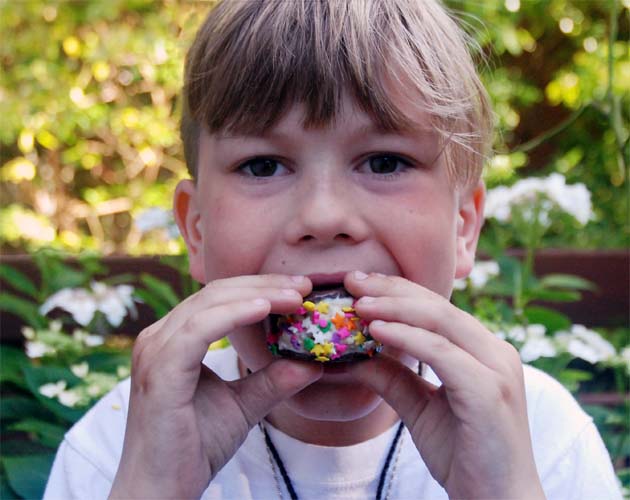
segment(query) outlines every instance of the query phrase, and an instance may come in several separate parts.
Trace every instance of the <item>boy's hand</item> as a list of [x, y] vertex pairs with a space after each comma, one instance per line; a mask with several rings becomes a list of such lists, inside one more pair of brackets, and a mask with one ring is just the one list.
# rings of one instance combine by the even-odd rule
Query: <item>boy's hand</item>
[[145, 330], [137, 337], [133, 352], [130, 402], [122, 456], [111, 494], [111, 498], [198, 498], [214, 476], [233, 455], [246, 437], [250, 429], [278, 403], [320, 378], [322, 370], [319, 365], [280, 360], [245, 378], [227, 383], [202, 364], [209, 345], [237, 328], [259, 322], [271, 312], [286, 313], [296, 310], [311, 287], [309, 280], [278, 275], [261, 276], [244, 276], [214, 281], [179, 305], [168, 315]]
[[356, 310], [361, 317], [371, 322], [369, 328], [372, 336], [386, 345], [429, 365], [444, 384], [438, 389], [396, 359], [386, 356], [353, 366], [352, 373], [360, 381], [381, 395], [402, 418], [433, 477], [444, 487], [451, 498], [544, 498], [534, 461], [528, 422], [522, 366], [517, 350], [495, 337], [475, 318], [455, 307], [445, 298], [403, 278], [372, 274], [360, 280], [362, 272], [346, 276], [345, 286], [358, 300]]

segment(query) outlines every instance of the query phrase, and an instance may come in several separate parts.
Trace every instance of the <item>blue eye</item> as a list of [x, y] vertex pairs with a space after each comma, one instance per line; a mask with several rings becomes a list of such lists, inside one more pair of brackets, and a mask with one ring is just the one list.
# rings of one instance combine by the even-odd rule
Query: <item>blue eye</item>
[[398, 156], [390, 154], [381, 154], [372, 156], [367, 160], [370, 173], [381, 175], [388, 175], [400, 173], [401, 172], [412, 166], [409, 162]]
[[287, 170], [277, 161], [270, 158], [264, 158], [255, 158], [246, 162], [239, 166], [239, 171], [246, 175], [254, 177], [271, 177], [276, 176], [284, 170]]

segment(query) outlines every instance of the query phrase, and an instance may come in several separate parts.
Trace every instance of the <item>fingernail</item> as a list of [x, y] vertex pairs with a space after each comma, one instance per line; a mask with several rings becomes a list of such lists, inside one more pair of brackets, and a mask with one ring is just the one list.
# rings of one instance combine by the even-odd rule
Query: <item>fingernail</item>
[[360, 280], [365, 280], [368, 276], [368, 275], [361, 271], [355, 271], [354, 274], [355, 279]]
[[370, 326], [374, 326], [377, 327], [385, 324], [385, 321], [379, 320], [375, 320], [370, 323]]
[[296, 290], [292, 289], [282, 289], [282, 293], [285, 295], [291, 296], [294, 297], [299, 295], [299, 294]]
[[298, 284], [303, 282], [305, 278], [305, 276], [301, 275], [293, 275], [295, 276], [291, 276], [291, 280], [296, 283], [298, 283]]
[[374, 297], [368, 296], [364, 296], [359, 299], [359, 303], [362, 304], [368, 304], [372, 303], [376, 300]]
[[261, 298], [258, 298], [253, 300], [253, 304], [254, 304], [257, 306], [267, 305], [268, 303], [269, 302], [265, 299]]
[[374, 273], [374, 276], [381, 278], [384, 278], [385, 276], [384, 274], [380, 273]]

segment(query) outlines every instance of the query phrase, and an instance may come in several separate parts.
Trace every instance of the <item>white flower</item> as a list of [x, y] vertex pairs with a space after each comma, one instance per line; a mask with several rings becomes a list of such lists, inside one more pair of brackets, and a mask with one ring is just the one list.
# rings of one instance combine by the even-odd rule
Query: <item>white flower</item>
[[469, 277], [471, 284], [474, 288], [481, 288], [493, 277], [499, 275], [499, 266], [497, 262], [493, 261], [483, 261], [475, 263], [470, 273]]
[[547, 178], [528, 178], [520, 180], [510, 187], [500, 186], [489, 191], [487, 197], [485, 207], [485, 217], [494, 218], [501, 222], [506, 222], [511, 219], [513, 207], [519, 206], [525, 218], [532, 219], [534, 214], [533, 206], [542, 195], [543, 199], [538, 208], [539, 223], [547, 227], [550, 223], [549, 213], [554, 205], [572, 216], [582, 225], [594, 218], [590, 193], [584, 184], [580, 183], [567, 186], [565, 177], [558, 173], [553, 173]]
[[465, 290], [470, 282], [471, 287], [477, 289], [481, 288], [493, 277], [499, 275], [500, 270], [497, 262], [493, 261], [480, 261], [475, 263], [467, 279], [455, 279], [453, 282], [453, 288], [456, 290]]
[[39, 389], [39, 393], [49, 398], [57, 397], [61, 392], [65, 390], [67, 384], [65, 380], [61, 380], [55, 383], [50, 383], [42, 385]]
[[175, 223], [172, 211], [157, 207], [152, 207], [140, 213], [134, 220], [135, 225], [142, 234], [155, 229], [165, 229], [170, 238], [175, 238], [179, 236], [179, 231]]
[[620, 352], [618, 357], [618, 361], [622, 366], [625, 365], [626, 371], [626, 372], [630, 377], [630, 346], [625, 346]]
[[557, 355], [557, 350], [551, 339], [545, 336], [546, 329], [544, 325], [536, 324], [526, 326], [525, 333], [526, 338], [525, 341], [519, 350], [522, 361], [528, 363], [533, 361], [541, 357], [553, 357]]
[[66, 391], [64, 390], [57, 395], [58, 401], [63, 405], [69, 407], [74, 407], [78, 403], [81, 398], [78, 394], [70, 390]]
[[59, 291], [48, 298], [40, 308], [40, 312], [44, 315], [58, 307], [69, 312], [80, 325], [87, 326], [92, 320], [97, 311], [102, 312], [113, 327], [120, 326], [128, 311], [135, 315], [136, 311], [132, 296], [134, 288], [129, 285], [120, 285], [111, 287], [99, 282], [92, 282], [90, 290], [82, 288], [67, 288]]
[[83, 340], [85, 345], [88, 347], [95, 347], [103, 344], [104, 340], [103, 336], [95, 334], [93, 335], [86, 335]]
[[81, 363], [76, 365], [71, 365], [71, 367], [70, 368], [73, 374], [80, 378], [84, 378], [88, 373], [89, 369], [89, 364], [85, 361]]
[[29, 358], [38, 358], [42, 357], [47, 354], [51, 354], [55, 352], [53, 348], [40, 341], [26, 341], [26, 353]]
[[506, 335], [508, 339], [517, 342], [523, 342], [526, 340], [527, 334], [526, 330], [523, 326], [519, 325], [515, 325], [508, 329]]
[[129, 367], [125, 366], [117, 366], [116, 374], [118, 378], [122, 379], [125, 378], [129, 377], [130, 373], [130, 371]]
[[555, 338], [566, 350], [576, 358], [580, 358], [592, 364], [612, 359], [616, 353], [614, 346], [609, 342], [602, 338], [600, 334], [581, 325], [572, 325], [570, 332], [562, 331], [556, 333]]

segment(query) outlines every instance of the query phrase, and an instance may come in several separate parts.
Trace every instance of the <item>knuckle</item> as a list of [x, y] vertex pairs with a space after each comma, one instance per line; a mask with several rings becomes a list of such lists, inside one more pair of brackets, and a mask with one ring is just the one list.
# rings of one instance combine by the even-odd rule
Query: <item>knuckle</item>
[[450, 341], [446, 338], [440, 335], [435, 335], [432, 340], [431, 345], [431, 349], [436, 357], [439, 357], [445, 355], [452, 349], [452, 345]]

